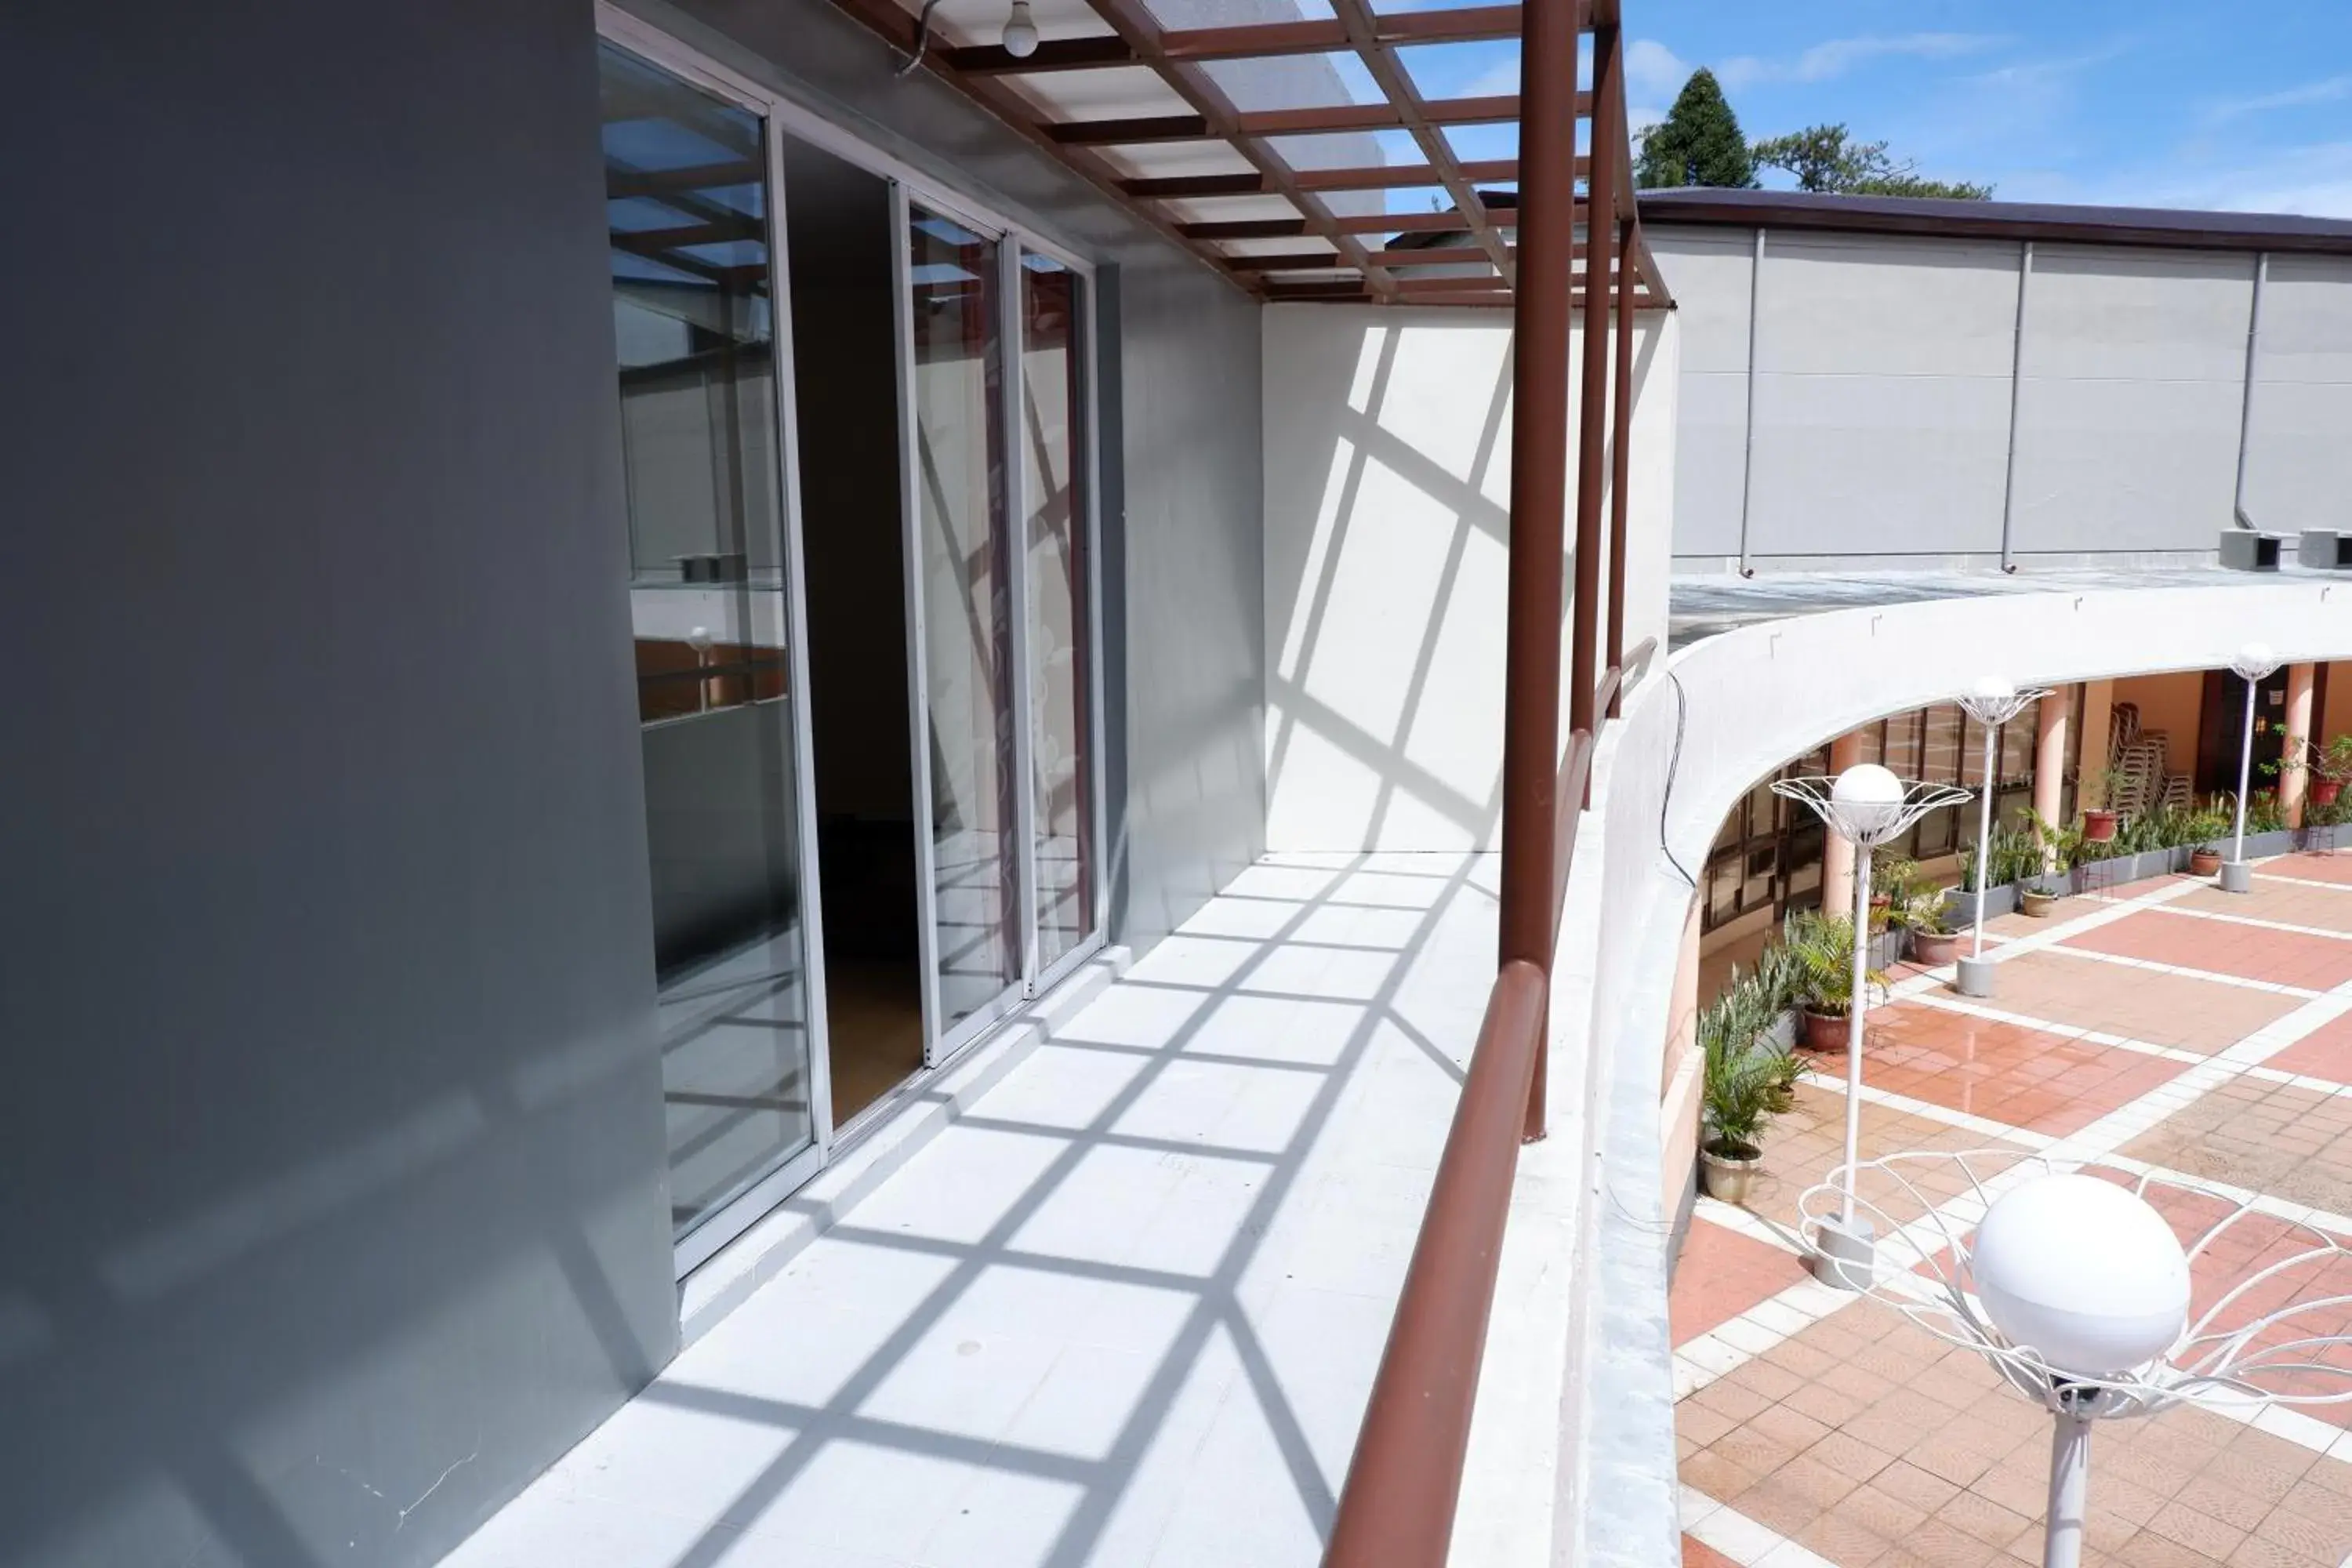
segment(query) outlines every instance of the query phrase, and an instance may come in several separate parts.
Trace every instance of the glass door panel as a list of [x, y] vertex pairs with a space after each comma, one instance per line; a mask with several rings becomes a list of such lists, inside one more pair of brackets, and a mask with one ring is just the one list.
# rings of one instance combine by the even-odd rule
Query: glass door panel
[[1083, 395], [1080, 277], [1062, 263], [1024, 252], [1019, 275], [1022, 370], [1018, 420], [1026, 563], [1024, 623], [1038, 967], [1042, 972], [1080, 944], [1095, 927], [1091, 758], [1087, 533], [1080, 427]]
[[641, 726], [674, 1227], [680, 1237], [816, 1143], [811, 999], [803, 929], [799, 794], [772, 271], [768, 126], [761, 115], [697, 88], [608, 42], [599, 47], [622, 441], [629, 528], [628, 579]]
[[910, 315], [911, 486], [925, 719], [919, 742], [926, 751], [929, 925], [934, 1049], [968, 1019], [991, 1015], [1023, 978], [1019, 919], [1020, 839], [1012, 681], [1012, 595], [1007, 528], [1001, 261], [998, 243], [910, 201], [907, 285]]

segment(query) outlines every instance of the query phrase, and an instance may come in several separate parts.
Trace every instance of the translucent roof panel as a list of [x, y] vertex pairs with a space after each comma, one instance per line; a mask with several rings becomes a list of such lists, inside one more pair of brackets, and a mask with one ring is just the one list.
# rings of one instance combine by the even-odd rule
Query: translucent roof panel
[[1004, 79], [1056, 121], [1171, 116], [1192, 113], [1192, 106], [1155, 71], [1147, 67], [1132, 66], [1040, 73], [1009, 77]]
[[1228, 142], [1207, 141], [1108, 145], [1097, 150], [1123, 176], [1133, 178], [1160, 178], [1206, 174], [1254, 173], [1255, 167]]
[[[930, 16], [932, 42], [955, 47], [999, 45], [1010, 8], [1009, 0], [939, 0]], [[1030, 0], [1032, 19], [1042, 39], [1109, 36], [1115, 31], [1083, 0]], [[910, 18], [919, 16], [923, 0], [897, 0]]]
[[1521, 86], [1519, 42], [1516, 39], [1414, 45], [1397, 47], [1393, 52], [1423, 100], [1433, 100], [1517, 94]]
[[1166, 210], [1179, 222], [1233, 222], [1295, 219], [1300, 216], [1297, 207], [1281, 195], [1237, 195], [1188, 198], [1168, 202]]
[[1295, 169], [1305, 171], [1421, 163], [1424, 157], [1410, 132], [1397, 129], [1384, 131], [1267, 137], [1267, 146]]
[[1519, 123], [1514, 121], [1500, 122], [1444, 127], [1444, 134], [1450, 149], [1457, 158], [1465, 161], [1514, 160], [1518, 156]]
[[1236, 108], [1244, 111], [1327, 107], [1384, 102], [1387, 98], [1357, 55], [1348, 52], [1297, 55], [1203, 62], [1202, 68]]
[[1334, 14], [1327, 0], [1144, 0], [1147, 8], [1161, 26], [1173, 31], [1331, 18]]

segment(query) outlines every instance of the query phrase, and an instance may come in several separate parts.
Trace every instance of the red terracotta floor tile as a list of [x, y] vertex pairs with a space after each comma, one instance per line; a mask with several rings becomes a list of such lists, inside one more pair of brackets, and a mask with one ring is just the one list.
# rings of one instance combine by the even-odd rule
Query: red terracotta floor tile
[[1677, 1347], [1761, 1303], [1806, 1278], [1806, 1268], [1795, 1255], [1702, 1218], [1693, 1218], [1676, 1268], [1669, 1301], [1672, 1342]]
[[1999, 964], [1991, 1005], [2002, 1011], [2053, 1024], [2089, 1029], [2206, 1056], [2221, 1052], [2302, 1005], [2301, 998], [2196, 977], [2085, 960], [2059, 950], [2025, 953]]
[[2154, 961], [2189, 968], [2319, 990], [2328, 989], [2352, 979], [2352, 940], [2309, 935], [2147, 909], [2066, 939], [2060, 946]]
[[2325, 1025], [2267, 1060], [2266, 1066], [2352, 1086], [2352, 1013]]
[[2324, 851], [2294, 853], [2257, 865], [2257, 875], [2271, 875], [2352, 885], [2352, 851], [2340, 850], [2332, 853]]
[[[2158, 1087], [2184, 1070], [2181, 1065], [2165, 1058], [1934, 1007], [1899, 1002], [1872, 1012], [1863, 1066], [1864, 1085], [1982, 1117], [2005, 1125], [2057, 1136], [2068, 1135]], [[1819, 1067], [1824, 1080], [1841, 1082], [1844, 1069], [1843, 1053], [1823, 1054]]]
[[1742, 1568], [1735, 1561], [1685, 1534], [1682, 1540], [1682, 1555], [1683, 1568]]

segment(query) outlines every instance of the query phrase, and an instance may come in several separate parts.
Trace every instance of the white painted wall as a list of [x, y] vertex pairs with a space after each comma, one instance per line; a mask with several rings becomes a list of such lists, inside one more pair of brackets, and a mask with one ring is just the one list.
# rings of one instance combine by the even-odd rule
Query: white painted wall
[[[1769, 569], [1999, 558], [2012, 387], [2019, 416], [2011, 545], [2021, 561], [2210, 552], [2231, 515], [2254, 263], [2252, 253], [2037, 243], [2017, 377], [2012, 380], [2021, 246], [2017, 243], [1768, 230], [1756, 331], [1756, 445], [1746, 524], [1751, 560]], [[2248, 510], [2267, 531], [2352, 527], [2352, 258], [2272, 256], [2249, 444]], [[1676, 298], [1683, 338], [1674, 553], [1682, 570], [1717, 569], [1740, 550], [1754, 229], [1654, 226], [1650, 240]]]
[[[1511, 327], [1507, 312], [1448, 310], [1409, 311], [1322, 304], [1268, 307], [1263, 323], [1268, 849], [1457, 849], [1491, 844], [1499, 811], [1507, 500], [1509, 489]], [[1672, 511], [1677, 329], [1671, 317], [1643, 316], [1638, 322], [1629, 503], [1626, 647], [1664, 634], [1668, 532]]]

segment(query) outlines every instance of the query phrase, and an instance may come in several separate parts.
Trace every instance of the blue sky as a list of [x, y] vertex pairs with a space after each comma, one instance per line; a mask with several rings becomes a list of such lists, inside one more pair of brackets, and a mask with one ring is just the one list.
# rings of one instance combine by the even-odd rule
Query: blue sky
[[[2176, 0], [1627, 0], [1629, 95], [1637, 124], [1662, 115], [1694, 66], [1712, 67], [1751, 139], [1841, 120], [1864, 139], [1886, 141], [1927, 175], [1994, 183], [1998, 198], [2294, 212], [2352, 218], [2352, 0], [2242, 0], [2223, 7]], [[1415, 71], [1424, 88], [1465, 91], [1516, 90], [1516, 45], [1465, 48], [1440, 71]]]

